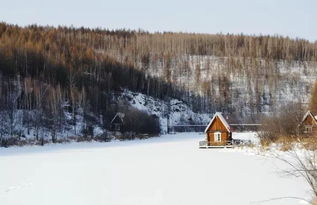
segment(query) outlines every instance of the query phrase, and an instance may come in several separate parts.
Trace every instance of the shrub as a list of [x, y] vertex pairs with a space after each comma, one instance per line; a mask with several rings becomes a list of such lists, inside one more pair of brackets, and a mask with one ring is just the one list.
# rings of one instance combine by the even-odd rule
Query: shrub
[[159, 134], [160, 130], [159, 118], [153, 115], [150, 115], [145, 112], [132, 108], [132, 109], [127, 110], [125, 113], [123, 129], [124, 132], [134, 132], [137, 134]]
[[88, 138], [93, 136], [93, 126], [89, 125], [87, 126], [83, 129], [82, 130], [83, 137]]
[[101, 134], [96, 136], [94, 139], [97, 141], [102, 141], [107, 142], [111, 141], [112, 137], [112, 136], [107, 133], [109, 132], [105, 132]]
[[292, 103], [287, 105], [277, 112], [269, 116], [264, 116], [261, 123], [262, 125], [260, 130], [258, 134], [261, 140], [262, 145], [268, 144], [276, 141], [283, 136], [287, 140], [291, 140], [291, 138], [298, 137], [298, 126], [300, 123], [304, 113], [304, 111], [300, 103]]

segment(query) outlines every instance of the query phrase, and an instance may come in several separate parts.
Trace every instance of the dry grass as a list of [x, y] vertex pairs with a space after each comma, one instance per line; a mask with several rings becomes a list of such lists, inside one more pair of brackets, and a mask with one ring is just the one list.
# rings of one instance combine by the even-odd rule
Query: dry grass
[[284, 136], [280, 136], [280, 138], [279, 136], [275, 142], [276, 144], [280, 145], [279, 147], [281, 151], [287, 151], [291, 150], [296, 142], [298, 142], [298, 138], [294, 136], [288, 137]]
[[295, 144], [302, 146], [304, 149], [311, 150], [317, 150], [317, 136], [313, 135], [314, 136], [280, 136], [276, 137], [274, 141], [269, 139], [261, 139], [260, 143], [262, 147], [262, 148], [266, 149], [270, 147], [272, 143], [277, 144], [281, 151], [288, 151], [292, 149]]
[[317, 136], [313, 136], [309, 137], [301, 138], [300, 141], [303, 147], [304, 148], [308, 150], [317, 150]]
[[274, 142], [272, 140], [268, 139], [262, 139], [261, 138], [260, 143], [262, 147], [263, 148], [267, 148]]

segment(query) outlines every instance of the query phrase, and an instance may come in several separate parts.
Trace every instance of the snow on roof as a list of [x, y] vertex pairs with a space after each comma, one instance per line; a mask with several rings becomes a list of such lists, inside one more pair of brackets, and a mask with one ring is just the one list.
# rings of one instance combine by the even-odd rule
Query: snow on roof
[[315, 121], [317, 124], [317, 117], [316, 119], [317, 116], [314, 116], [309, 109], [304, 116], [302, 120], [302, 122], [310, 115]]
[[204, 132], [207, 133], [208, 128], [210, 127], [212, 123], [215, 119], [217, 116], [218, 116], [228, 131], [230, 132], [230, 127], [228, 123], [227, 122], [224, 117], [223, 117], [221, 112], [216, 112], [211, 120], [207, 126]]
[[116, 113], [116, 114], [112, 120], [111, 121], [112, 124], [113, 122], [116, 118], [116, 117], [120, 117], [119, 118], [123, 124], [123, 119], [125, 115], [123, 114], [125, 113], [121, 113], [120, 112]]

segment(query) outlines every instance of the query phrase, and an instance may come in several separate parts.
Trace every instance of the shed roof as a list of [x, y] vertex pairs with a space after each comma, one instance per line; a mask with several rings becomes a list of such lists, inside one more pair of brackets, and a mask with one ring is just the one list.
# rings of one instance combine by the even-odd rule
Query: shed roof
[[309, 109], [304, 116], [301, 123], [303, 123], [308, 116], [311, 116], [314, 120], [317, 125], [317, 121], [316, 116], [315, 117]]
[[219, 118], [222, 122], [226, 128], [228, 132], [229, 131], [230, 133], [230, 127], [228, 123], [227, 122], [224, 117], [223, 117], [221, 112], [216, 112], [211, 120], [207, 126], [204, 132], [207, 133], [207, 132], [209, 128], [212, 124], [213, 122], [216, 118], [216, 117], [220, 117]]
[[124, 114], [122, 113], [120, 113], [118, 112], [111, 121], [111, 125], [112, 123], [116, 123], [117, 119], [118, 121], [119, 119], [120, 123], [123, 123]]

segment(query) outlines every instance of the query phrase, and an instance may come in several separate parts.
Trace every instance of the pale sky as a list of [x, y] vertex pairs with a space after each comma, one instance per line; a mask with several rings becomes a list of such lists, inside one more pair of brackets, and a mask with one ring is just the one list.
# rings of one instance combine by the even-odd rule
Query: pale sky
[[0, 0], [0, 20], [8, 23], [17, 24], [23, 26], [31, 24], [48, 25], [63, 25], [79, 27], [102, 28], [115, 29], [121, 28], [132, 29], [143, 29], [151, 32], [160, 31], [188, 32], [205, 33], [225, 33], [264, 34], [289, 36], [293, 38], [299, 37], [313, 41], [317, 41], [317, 0], [202, 0], [159, 0], [155, 1], [149, 0], [85, 0]]

